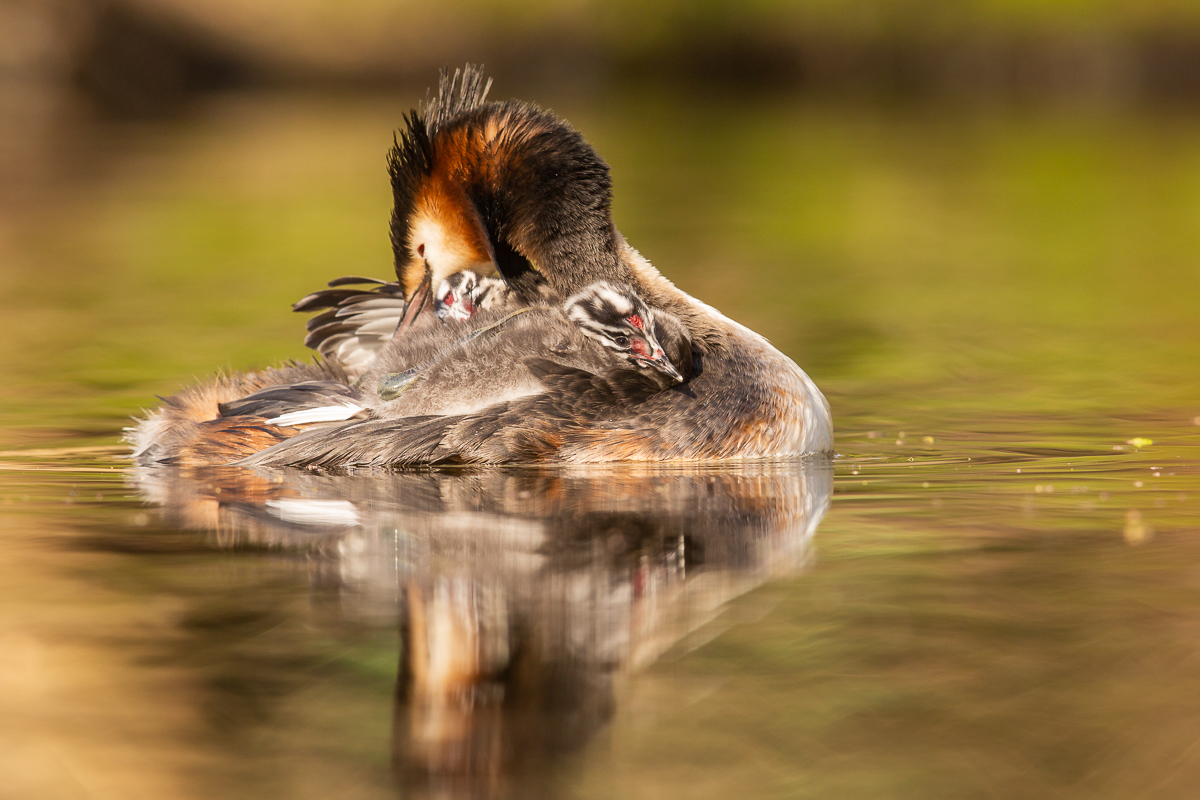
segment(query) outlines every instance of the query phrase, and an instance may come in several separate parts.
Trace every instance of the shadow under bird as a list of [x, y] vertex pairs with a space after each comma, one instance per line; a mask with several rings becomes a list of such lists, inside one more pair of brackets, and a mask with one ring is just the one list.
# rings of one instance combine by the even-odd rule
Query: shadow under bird
[[[444, 75], [437, 96], [424, 111], [411, 111], [388, 157], [394, 204], [390, 230], [397, 280], [354, 289], [368, 279], [344, 279], [300, 302], [301, 310], [323, 310], [308, 338], [325, 356], [315, 364], [222, 376], [171, 396], [129, 433], [139, 462], [198, 466], [231, 463], [329, 467], [457, 463], [602, 462], [628, 460], [695, 460], [785, 457], [832, 450], [833, 438], [829, 404], [806, 373], [762, 337], [678, 289], [627, 243], [612, 222], [609, 168], [577, 131], [553, 115], [525, 102], [487, 102], [481, 70], [469, 66], [463, 74]], [[572, 300], [598, 283], [614, 296], [641, 303], [642, 346], [662, 348], [657, 368], [614, 350], [615, 331], [599, 332], [566, 310]], [[468, 271], [503, 283], [489, 285], [500, 308], [468, 315], [459, 325], [438, 325], [434, 289]], [[576, 349], [570, 359], [554, 349], [568, 339]], [[519, 388], [513, 385], [517, 363], [529, 374]]]

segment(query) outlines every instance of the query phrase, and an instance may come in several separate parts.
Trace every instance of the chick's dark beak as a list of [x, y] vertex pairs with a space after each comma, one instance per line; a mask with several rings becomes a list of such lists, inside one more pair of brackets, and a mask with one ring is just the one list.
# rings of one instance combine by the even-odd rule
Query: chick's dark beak
[[683, 383], [684, 379], [682, 375], [666, 356], [665, 352], [659, 347], [655, 347], [650, 356], [639, 357], [639, 359], [672, 379], [674, 383]]

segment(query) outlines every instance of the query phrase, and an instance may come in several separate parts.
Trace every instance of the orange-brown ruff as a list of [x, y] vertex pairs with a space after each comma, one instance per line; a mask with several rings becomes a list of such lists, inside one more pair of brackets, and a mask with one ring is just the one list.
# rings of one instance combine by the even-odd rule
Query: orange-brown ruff
[[[661, 391], [630, 385], [627, 372], [585, 372], [555, 359], [552, 343], [538, 340], [528, 326], [500, 327], [488, 336], [533, 337], [506, 344], [526, 346], [526, 366], [541, 389], [509, 397], [492, 385], [484, 336], [461, 356], [480, 361], [474, 374], [487, 404], [455, 415], [390, 418], [384, 405], [369, 403], [335, 361], [247, 375], [223, 377], [170, 398], [129, 433], [141, 463], [228, 464], [334, 467], [453, 463], [587, 462], [768, 458], [830, 451], [834, 442], [828, 402], [805, 372], [761, 337], [678, 289], [625, 241], [611, 220], [611, 184], [606, 164], [570, 125], [533, 106], [516, 102], [485, 103], [480, 71], [469, 67], [462, 80], [443, 78], [438, 97], [423, 114], [413, 111], [389, 158], [395, 204], [391, 236], [400, 288], [391, 302], [409, 301], [407, 318], [422, 318], [431, 285], [462, 269], [497, 272], [525, 305], [556, 304], [595, 280], [627, 286], [651, 307], [671, 313], [685, 326], [693, 347], [684, 385]], [[389, 344], [369, 356], [397, 373], [413, 365], [404, 361], [408, 319]], [[343, 409], [347, 413], [301, 424], [295, 410]], [[338, 290], [339, 297], [383, 303], [378, 294]]]

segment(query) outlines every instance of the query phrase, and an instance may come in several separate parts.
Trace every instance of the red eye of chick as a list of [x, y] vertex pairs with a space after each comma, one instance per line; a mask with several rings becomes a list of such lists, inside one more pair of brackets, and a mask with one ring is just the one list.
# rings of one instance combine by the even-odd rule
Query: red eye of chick
[[627, 322], [639, 330], [643, 329], [644, 325], [640, 315], [636, 314], [627, 317]]
[[444, 303], [448, 305], [452, 305], [455, 301], [455, 297], [453, 292], [448, 292], [444, 298]]

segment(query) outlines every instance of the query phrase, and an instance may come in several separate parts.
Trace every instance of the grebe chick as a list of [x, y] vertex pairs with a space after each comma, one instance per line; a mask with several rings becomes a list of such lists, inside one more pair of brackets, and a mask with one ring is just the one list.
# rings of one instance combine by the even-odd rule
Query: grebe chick
[[434, 310], [438, 319], [444, 322], [461, 322], [469, 319], [480, 311], [497, 310], [521, 304], [502, 279], [491, 277], [482, 277], [470, 270], [463, 270], [444, 279], [436, 290], [434, 297]]
[[[349, 275], [330, 282], [328, 288], [311, 293], [292, 305], [295, 312], [322, 312], [308, 319], [305, 345], [317, 351], [325, 358], [336, 362], [353, 380], [369, 369], [379, 351], [396, 336], [409, 305], [400, 283]], [[516, 306], [521, 303], [502, 280], [463, 270], [444, 279], [436, 290], [433, 308], [436, 318], [444, 322], [462, 322], [479, 311]]]
[[459, 326], [414, 333], [390, 343], [359, 385], [365, 405], [379, 418], [474, 413], [497, 403], [546, 392], [543, 374], [569, 371], [599, 375], [631, 396], [646, 396], [684, 382], [692, 372], [692, 347], [685, 328], [672, 314], [651, 309], [632, 290], [597, 281], [570, 298], [561, 308], [537, 306], [479, 312], [471, 319], [474, 329], [446, 343], [448, 332]]

